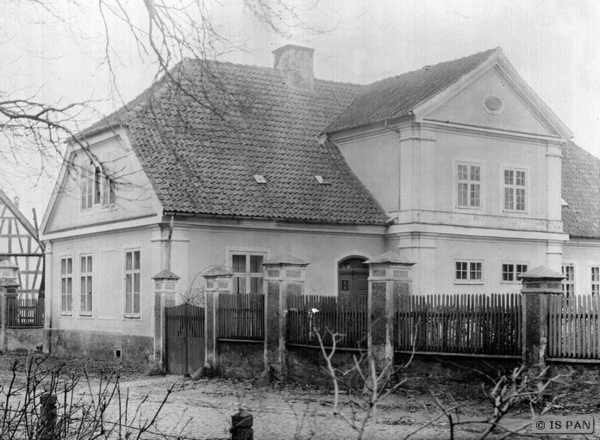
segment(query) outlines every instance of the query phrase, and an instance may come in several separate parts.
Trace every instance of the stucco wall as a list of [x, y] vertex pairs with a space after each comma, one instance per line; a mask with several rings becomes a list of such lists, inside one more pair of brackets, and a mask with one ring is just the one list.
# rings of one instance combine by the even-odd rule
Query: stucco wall
[[172, 270], [182, 277], [181, 284], [185, 284], [184, 273], [191, 278], [213, 265], [231, 266], [231, 254], [237, 252], [263, 252], [266, 259], [282, 254], [289, 254], [302, 259], [307, 262], [305, 291], [309, 293], [326, 294], [337, 294], [337, 271], [339, 261], [350, 256], [358, 256], [369, 258], [377, 256], [386, 251], [382, 227], [323, 226], [315, 225], [298, 228], [288, 224], [282, 225], [288, 230], [283, 230], [276, 222], [222, 221], [224, 227], [216, 228], [209, 223], [199, 224], [189, 223], [186, 233], [189, 241], [186, 245], [189, 249], [189, 259], [181, 258], [173, 258]]
[[[145, 228], [131, 231], [116, 231], [111, 233], [53, 241], [51, 248], [51, 252], [47, 253], [47, 292], [46, 304], [47, 328], [87, 332], [122, 333], [129, 335], [144, 336], [150, 337], [154, 335], [153, 331], [154, 283], [151, 277], [159, 272], [160, 256], [155, 244], [151, 242], [151, 231]], [[136, 317], [125, 317], [125, 251], [140, 249], [141, 255], [141, 314]], [[92, 255], [93, 266], [92, 279], [92, 312], [87, 316], [80, 311], [80, 255]], [[73, 259], [73, 312], [61, 312], [61, 258], [69, 257]]]
[[591, 266], [600, 267], [600, 240], [588, 239], [571, 239], [563, 248], [563, 264], [572, 264], [574, 268], [575, 278], [575, 295], [583, 294], [587, 295], [591, 294]]

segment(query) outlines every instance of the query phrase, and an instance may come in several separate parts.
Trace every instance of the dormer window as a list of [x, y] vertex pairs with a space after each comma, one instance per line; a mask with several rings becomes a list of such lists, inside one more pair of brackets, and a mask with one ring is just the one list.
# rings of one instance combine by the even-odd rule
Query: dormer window
[[262, 175], [257, 175], [259, 174], [255, 175], [254, 174], [254, 178], [257, 183], [262, 184], [266, 184], [267, 182], [264, 176]]
[[83, 168], [80, 173], [80, 190], [81, 210], [89, 210], [95, 205], [100, 205], [103, 207], [114, 205], [116, 200], [114, 179], [106, 175], [102, 167], [98, 165], [92, 169], [88, 168]]

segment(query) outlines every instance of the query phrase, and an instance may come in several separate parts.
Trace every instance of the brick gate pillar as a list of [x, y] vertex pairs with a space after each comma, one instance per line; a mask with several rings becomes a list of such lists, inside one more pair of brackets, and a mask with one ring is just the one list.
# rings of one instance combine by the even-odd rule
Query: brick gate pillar
[[155, 281], [154, 324], [154, 362], [159, 364], [160, 370], [164, 369], [166, 365], [165, 351], [166, 335], [166, 308], [175, 306], [177, 281], [180, 280], [178, 276], [166, 268], [151, 278]]
[[271, 370], [280, 377], [287, 377], [286, 353], [285, 349], [287, 316], [287, 304], [286, 299], [288, 295], [304, 293], [305, 275], [306, 267], [309, 263], [295, 257], [287, 255], [280, 255], [263, 263], [265, 275], [266, 287], [265, 332], [265, 371]]
[[540, 266], [518, 276], [523, 286], [521, 292], [523, 297], [522, 312], [522, 360], [526, 367], [544, 366], [548, 339], [548, 296], [562, 294], [562, 285], [563, 275], [543, 266]]
[[411, 270], [414, 263], [394, 252], [390, 251], [378, 257], [365, 262], [369, 267], [368, 290], [368, 318], [367, 322], [369, 354], [374, 357], [378, 365], [389, 365], [393, 360], [397, 326], [397, 311], [401, 296], [409, 296], [412, 292]]
[[229, 270], [222, 266], [214, 266], [207, 272], [202, 275], [206, 281], [205, 294], [206, 292], [205, 303], [205, 356], [206, 364], [215, 369], [218, 368], [217, 337], [217, 312], [219, 296], [220, 293], [232, 293], [232, 281], [233, 273]]
[[17, 288], [19, 287], [18, 276], [18, 266], [12, 264], [8, 258], [0, 260], [0, 354], [6, 354], [7, 350], [7, 344], [6, 329], [8, 322], [7, 297], [17, 298]]

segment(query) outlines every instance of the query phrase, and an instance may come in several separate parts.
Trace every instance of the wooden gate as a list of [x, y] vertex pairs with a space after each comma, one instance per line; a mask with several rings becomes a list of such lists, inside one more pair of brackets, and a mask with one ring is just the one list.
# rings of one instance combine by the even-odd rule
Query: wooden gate
[[169, 308], [166, 308], [166, 348], [167, 372], [171, 374], [192, 374], [200, 368], [204, 366], [205, 360], [205, 316], [204, 309], [190, 304], [184, 304]]

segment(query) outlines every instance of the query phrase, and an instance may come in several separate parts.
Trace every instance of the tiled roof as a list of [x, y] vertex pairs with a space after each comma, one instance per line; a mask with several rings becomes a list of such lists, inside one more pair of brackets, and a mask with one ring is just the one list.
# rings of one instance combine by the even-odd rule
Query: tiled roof
[[[128, 127], [132, 144], [165, 210], [183, 213], [235, 216], [334, 223], [383, 224], [387, 221], [386, 213], [350, 169], [336, 146], [329, 142], [319, 144], [317, 137], [323, 130], [356, 96], [361, 86], [316, 80], [314, 93], [291, 88], [286, 85], [281, 72], [270, 68], [185, 60], [172, 74], [183, 87], [177, 87], [165, 80], [153, 93], [147, 91], [127, 106], [86, 130], [83, 134], [88, 136], [112, 125], [122, 125]], [[266, 184], [256, 183], [255, 175], [265, 176]], [[314, 176], [322, 176], [325, 182], [321, 184]]]
[[384, 121], [384, 120], [409, 115], [412, 110], [420, 104], [430, 99], [456, 82], [501, 49], [497, 48], [455, 60], [441, 63], [431, 66], [426, 66], [420, 69], [376, 82], [366, 87], [362, 92], [342, 114], [327, 128], [326, 132], [332, 132], [354, 127], [362, 126]]
[[593, 238], [600, 238], [600, 160], [580, 147], [573, 143], [568, 143], [563, 146], [562, 152], [563, 156], [562, 163], [562, 198], [567, 202], [568, 206], [562, 206], [563, 231], [572, 237]]

